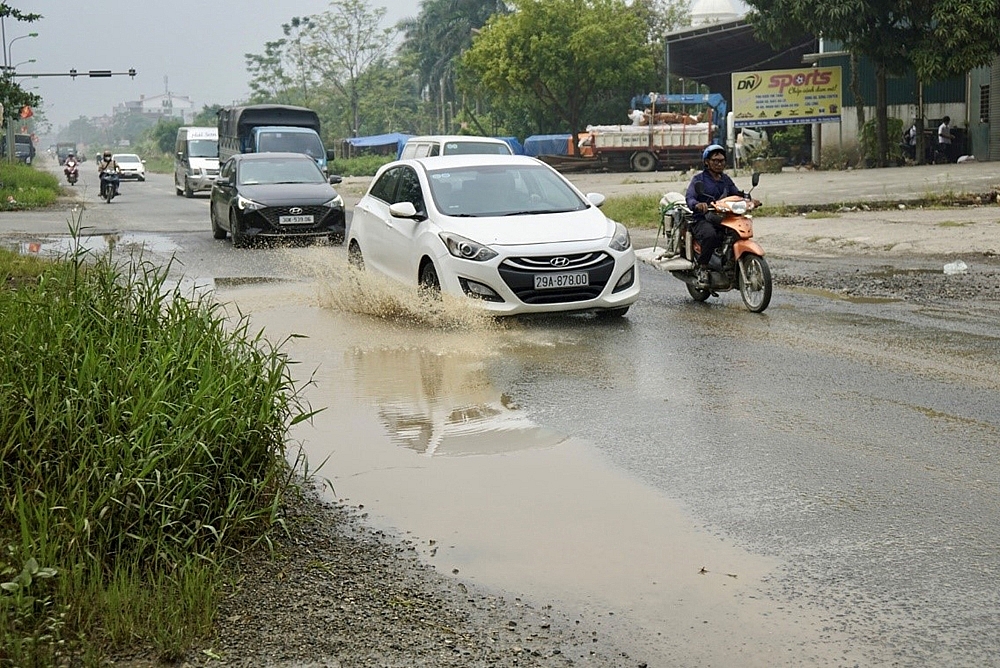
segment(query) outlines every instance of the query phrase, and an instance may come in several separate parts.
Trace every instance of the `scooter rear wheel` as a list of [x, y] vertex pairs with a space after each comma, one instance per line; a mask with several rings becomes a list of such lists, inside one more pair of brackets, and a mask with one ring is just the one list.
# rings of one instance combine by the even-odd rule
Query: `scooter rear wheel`
[[769, 304], [772, 294], [772, 280], [768, 262], [761, 256], [748, 253], [739, 258], [740, 268], [739, 284], [741, 296], [745, 305], [751, 312], [758, 313], [763, 312]]

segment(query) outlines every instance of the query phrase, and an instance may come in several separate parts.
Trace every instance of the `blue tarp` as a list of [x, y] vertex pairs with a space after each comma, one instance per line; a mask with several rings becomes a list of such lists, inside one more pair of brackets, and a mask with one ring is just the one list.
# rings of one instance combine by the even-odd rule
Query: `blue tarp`
[[549, 155], [569, 155], [569, 146], [570, 134], [554, 134], [552, 135], [533, 135], [526, 138], [523, 145], [523, 153], [528, 156]]
[[385, 134], [363, 137], [356, 137], [348, 138], [346, 141], [355, 147], [360, 148], [381, 147], [395, 145], [397, 148], [397, 155], [401, 151], [403, 146], [411, 135], [400, 133], [389, 133]]
[[524, 155], [525, 151], [524, 147], [520, 142], [517, 137], [509, 136], [496, 138], [503, 140], [510, 146], [512, 150], [515, 155]]

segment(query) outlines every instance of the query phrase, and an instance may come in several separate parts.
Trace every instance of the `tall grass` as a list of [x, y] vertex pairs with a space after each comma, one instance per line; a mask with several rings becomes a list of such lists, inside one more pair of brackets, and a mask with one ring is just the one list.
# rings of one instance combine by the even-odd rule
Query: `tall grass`
[[58, 179], [54, 175], [31, 166], [9, 163], [0, 161], [0, 211], [7, 210], [19, 210], [35, 208], [51, 205], [57, 198], [60, 188]]
[[351, 158], [339, 158], [331, 162], [328, 169], [331, 174], [335, 174], [343, 176], [373, 176], [381, 166], [396, 159], [395, 153], [391, 156], [369, 155], [364, 155]]
[[178, 289], [167, 289], [166, 270], [138, 261], [118, 265], [106, 256], [84, 266], [79, 257], [52, 264], [35, 283], [0, 287], [0, 486], [4, 489], [0, 517], [0, 666], [54, 665], [71, 656], [88, 663], [121, 646], [152, 646], [163, 659], [178, 659], [187, 643], [210, 632], [219, 564], [279, 522], [278, 507], [292, 486], [284, 439], [289, 426], [309, 417], [280, 350], [251, 332], [245, 316], [232, 323], [215, 303], [185, 299]]
[[658, 228], [660, 221], [659, 203], [661, 195], [629, 195], [623, 196], [608, 197], [603, 205], [601, 210], [606, 216], [631, 228], [638, 229]]

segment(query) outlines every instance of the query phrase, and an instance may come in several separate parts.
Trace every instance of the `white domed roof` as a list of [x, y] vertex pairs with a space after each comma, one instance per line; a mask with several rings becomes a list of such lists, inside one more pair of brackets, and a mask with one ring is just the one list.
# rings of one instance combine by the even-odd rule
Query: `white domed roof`
[[692, 26], [696, 27], [698, 26], [732, 20], [738, 18], [739, 14], [734, 8], [729, 0], [696, 0], [691, 9]]

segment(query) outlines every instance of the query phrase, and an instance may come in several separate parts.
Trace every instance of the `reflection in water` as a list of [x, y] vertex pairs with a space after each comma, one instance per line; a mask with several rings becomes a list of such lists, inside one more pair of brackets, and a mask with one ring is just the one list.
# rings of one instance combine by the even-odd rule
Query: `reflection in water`
[[355, 350], [348, 353], [348, 364], [353, 368], [358, 389], [376, 401], [378, 415], [393, 442], [425, 455], [446, 455], [451, 456], [493, 454], [532, 448], [552, 447], [565, 441], [567, 437], [534, 424], [513, 400], [495, 390], [487, 378], [482, 357], [478, 355], [442, 354], [420, 348], [404, 349]]
[[131, 233], [113, 233], [109, 234], [72, 237], [64, 236], [50, 237], [29, 241], [20, 242], [17, 250], [22, 254], [56, 258], [82, 253], [100, 254], [111, 251], [127, 251], [133, 253], [141, 251], [147, 251], [155, 253], [168, 254], [178, 251], [180, 247], [167, 236], [151, 234]]

